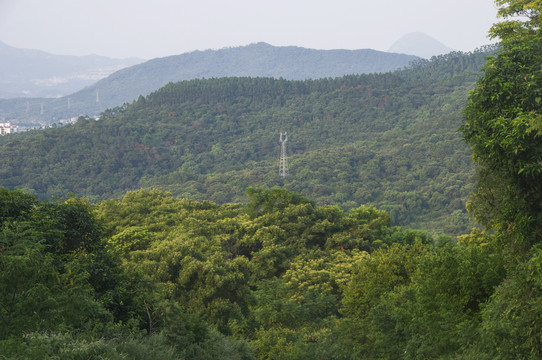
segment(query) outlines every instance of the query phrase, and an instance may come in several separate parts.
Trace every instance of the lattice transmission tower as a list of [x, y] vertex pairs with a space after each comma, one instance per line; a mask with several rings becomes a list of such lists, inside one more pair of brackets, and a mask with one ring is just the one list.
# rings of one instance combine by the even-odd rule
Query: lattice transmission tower
[[288, 175], [288, 169], [287, 154], [286, 150], [287, 134], [286, 132], [281, 132], [280, 134], [279, 141], [281, 145], [280, 161], [279, 170], [279, 176], [284, 177]]

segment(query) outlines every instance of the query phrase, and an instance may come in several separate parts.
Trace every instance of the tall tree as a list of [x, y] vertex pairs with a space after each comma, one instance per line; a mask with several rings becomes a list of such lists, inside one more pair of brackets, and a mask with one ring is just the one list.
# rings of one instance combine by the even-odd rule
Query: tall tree
[[470, 208], [480, 222], [493, 232], [501, 250], [508, 258], [506, 276], [482, 311], [484, 338], [481, 348], [493, 358], [506, 359], [538, 359], [542, 357], [542, 331], [539, 320], [542, 316], [542, 279], [540, 262], [542, 231], [542, 52], [542, 0], [496, 0], [500, 15], [505, 21], [493, 25], [489, 36], [501, 39], [500, 52], [486, 63], [484, 76], [478, 81], [478, 86], [469, 98], [465, 113], [465, 123], [462, 128], [466, 140], [471, 146], [477, 167], [477, 180], [474, 194], [471, 199]]
[[476, 190], [469, 206], [479, 221], [488, 227], [506, 235], [507, 243], [515, 253], [524, 251], [541, 238], [542, 232], [542, 121], [542, 73], [539, 68], [542, 61], [542, 32], [540, 25], [542, 18], [542, 0], [497, 0], [496, 4], [500, 6], [498, 14], [506, 21], [495, 24], [490, 31], [490, 37], [501, 39], [501, 48], [498, 54], [487, 62], [483, 75], [470, 97], [465, 112], [465, 123], [462, 128], [465, 138], [472, 148], [474, 161], [477, 165], [477, 177]]

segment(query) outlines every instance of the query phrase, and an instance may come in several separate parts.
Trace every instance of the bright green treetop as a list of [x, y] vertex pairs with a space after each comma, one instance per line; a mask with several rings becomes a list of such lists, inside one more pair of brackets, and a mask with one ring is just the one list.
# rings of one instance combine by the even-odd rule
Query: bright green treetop
[[[490, 31], [490, 37], [494, 38], [498, 37], [505, 41], [510, 38], [515, 37], [520, 34], [533, 34], [540, 31], [541, 14], [542, 4], [542, 0], [496, 0], [495, 3], [499, 6], [498, 15], [502, 18], [507, 20], [494, 24]], [[516, 20], [510, 20], [515, 17], [519, 17], [522, 19]]]

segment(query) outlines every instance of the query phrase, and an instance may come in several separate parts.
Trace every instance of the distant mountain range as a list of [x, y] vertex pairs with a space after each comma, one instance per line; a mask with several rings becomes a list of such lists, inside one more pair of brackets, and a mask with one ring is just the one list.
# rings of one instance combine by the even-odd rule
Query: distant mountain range
[[443, 55], [455, 51], [428, 35], [420, 32], [414, 32], [404, 36], [392, 45], [388, 51], [394, 53], [414, 55], [422, 58], [429, 59], [433, 56]]
[[114, 59], [97, 55], [77, 56], [56, 55], [38, 50], [23, 49], [15, 48], [0, 41], [0, 98], [29, 97], [57, 97], [67, 95], [88, 86], [118, 70], [143, 62], [144, 60], [135, 58], [123, 59]]
[[22, 99], [0, 100], [0, 117], [15, 123], [34, 123], [47, 124], [83, 114], [88, 115], [97, 115], [107, 108], [118, 106], [136, 99], [141, 95], [146, 95], [171, 82], [201, 78], [217, 78], [230, 76], [283, 78], [290, 80], [301, 80], [343, 76], [348, 74], [381, 73], [403, 68], [420, 58], [410, 55], [389, 53], [369, 49], [357, 50], [317, 50], [291, 46], [279, 47], [260, 42], [246, 46], [216, 50], [196, 51], [179, 55], [155, 59], [120, 70], [82, 90], [65, 97], [54, 99]]

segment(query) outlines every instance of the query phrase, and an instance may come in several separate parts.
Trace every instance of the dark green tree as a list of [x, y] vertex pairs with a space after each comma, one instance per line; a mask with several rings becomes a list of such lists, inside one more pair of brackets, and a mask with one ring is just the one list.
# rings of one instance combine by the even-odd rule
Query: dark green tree
[[490, 356], [501, 359], [536, 359], [542, 356], [542, 330], [540, 326], [542, 296], [540, 266], [540, 242], [542, 238], [542, 56], [542, 0], [497, 0], [500, 16], [505, 20], [492, 26], [490, 36], [501, 38], [500, 49], [497, 55], [489, 60], [484, 69], [484, 74], [468, 101], [462, 131], [473, 152], [477, 174], [474, 193], [470, 201], [469, 208], [479, 221], [493, 234], [492, 241], [498, 245], [502, 254], [508, 260], [506, 266], [507, 275], [497, 288], [482, 312], [483, 341], [478, 345]]
[[507, 20], [493, 26], [490, 35], [501, 39], [500, 50], [497, 56], [490, 59], [484, 68], [484, 74], [468, 101], [465, 113], [465, 123], [462, 127], [463, 133], [473, 152], [473, 158], [477, 166], [477, 176], [476, 189], [470, 203], [470, 208], [479, 221], [490, 229], [506, 234], [509, 247], [519, 251], [528, 249], [533, 243], [539, 241], [542, 235], [542, 137], [542, 73], [539, 68], [542, 61], [542, 32], [540, 28], [542, 5], [541, 1], [517, 0], [510, 1], [498, 0], [499, 15]]

